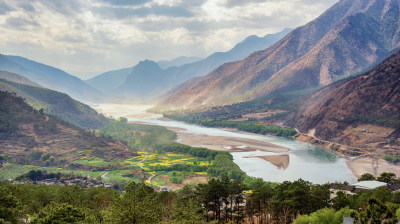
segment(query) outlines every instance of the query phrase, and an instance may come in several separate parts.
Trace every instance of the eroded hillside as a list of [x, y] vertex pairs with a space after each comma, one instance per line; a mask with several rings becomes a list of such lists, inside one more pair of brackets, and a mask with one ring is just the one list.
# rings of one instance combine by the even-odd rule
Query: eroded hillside
[[400, 53], [397, 53], [372, 70], [355, 78], [336, 83], [313, 94], [296, 104], [300, 109], [296, 112], [292, 114], [286, 124], [297, 127], [301, 132], [306, 133], [312, 131], [316, 137], [355, 146], [363, 147], [366, 144], [374, 142], [380, 142], [384, 145], [386, 140], [392, 137], [399, 137], [400, 128]]

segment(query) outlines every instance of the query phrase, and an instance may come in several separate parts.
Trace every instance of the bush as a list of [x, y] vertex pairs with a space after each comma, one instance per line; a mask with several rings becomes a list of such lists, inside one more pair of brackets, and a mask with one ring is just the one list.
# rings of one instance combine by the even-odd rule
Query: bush
[[331, 150], [336, 151], [340, 150], [339, 149], [339, 146], [337, 145], [333, 145], [335, 146], [332, 146]]
[[311, 215], [303, 215], [298, 217], [294, 222], [296, 224], [307, 224], [311, 223], [326, 224], [339, 224], [343, 223], [343, 217], [350, 217], [350, 214], [355, 210], [353, 210], [348, 207], [346, 207], [336, 212], [334, 209], [330, 208], [326, 208], [322, 209], [310, 214]]
[[41, 158], [44, 162], [45, 161], [49, 159], [51, 155], [49, 154], [51, 153], [46, 153], [42, 155]]

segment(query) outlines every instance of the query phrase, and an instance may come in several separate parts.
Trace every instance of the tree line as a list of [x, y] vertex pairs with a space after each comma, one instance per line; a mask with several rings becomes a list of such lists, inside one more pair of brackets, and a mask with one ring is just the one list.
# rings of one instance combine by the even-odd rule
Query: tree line
[[[243, 180], [232, 180], [225, 177], [212, 179], [207, 182], [192, 186], [188, 185], [176, 192], [156, 192], [150, 187], [142, 184], [130, 183], [122, 196], [118, 191], [101, 187], [85, 189], [75, 186], [70, 186], [18, 185], [0, 182], [0, 223], [21, 223], [29, 217], [32, 223], [177, 223], [302, 223], [341, 224], [344, 216], [354, 218], [357, 223], [397, 223], [400, 212], [400, 192], [393, 193], [383, 186], [373, 191], [367, 190], [359, 191], [353, 195], [348, 195], [343, 191], [336, 191], [336, 197], [331, 197], [330, 184], [315, 184], [301, 179], [292, 182], [288, 181], [272, 186], [258, 177], [251, 185], [247, 185]], [[386, 175], [382, 180], [393, 181], [393, 175]], [[341, 187], [347, 184], [336, 183]], [[369, 175], [363, 176], [369, 180]]]

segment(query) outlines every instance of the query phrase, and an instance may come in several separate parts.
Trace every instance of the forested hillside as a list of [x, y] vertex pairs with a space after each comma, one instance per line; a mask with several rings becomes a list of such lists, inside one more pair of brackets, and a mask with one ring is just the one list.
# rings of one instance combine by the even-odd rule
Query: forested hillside
[[4, 91], [13, 92], [27, 100], [27, 103], [37, 110], [44, 108], [44, 113], [56, 116], [64, 120], [72, 123], [80, 127], [88, 129], [94, 129], [102, 127], [110, 123], [110, 121], [102, 115], [100, 115], [94, 110], [87, 105], [73, 99], [66, 94], [44, 88], [21, 84], [1, 79], [0, 80], [0, 90]]
[[[42, 110], [37, 110], [27, 104], [22, 97], [17, 97], [15, 93], [0, 91], [0, 152], [11, 158], [8, 162], [16, 162], [21, 165], [60, 166], [62, 167], [80, 158], [88, 150], [89, 155], [92, 150], [103, 151], [102, 155], [106, 160], [116, 161], [135, 156], [135, 155], [124, 142], [103, 136], [97, 135], [50, 115], [45, 115]], [[50, 153], [46, 159], [41, 158], [44, 153]], [[50, 154], [54, 158], [46, 165], [46, 161], [50, 159]]]

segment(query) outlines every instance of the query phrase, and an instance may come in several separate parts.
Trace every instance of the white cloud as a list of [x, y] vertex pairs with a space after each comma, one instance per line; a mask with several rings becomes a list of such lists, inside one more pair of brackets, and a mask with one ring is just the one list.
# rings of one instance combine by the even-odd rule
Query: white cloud
[[250, 35], [263, 35], [280, 31], [288, 27], [293, 28], [303, 25], [318, 16], [338, 0], [253, 0], [247, 1], [235, 0], [106, 0], [0, 0], [0, 46], [3, 54], [9, 54], [18, 55], [63, 69], [78, 73], [86, 74], [133, 66], [139, 61], [144, 59], [157, 60], [170, 60], [179, 56], [194, 56], [205, 57], [215, 52], [228, 50], [240, 41]]

